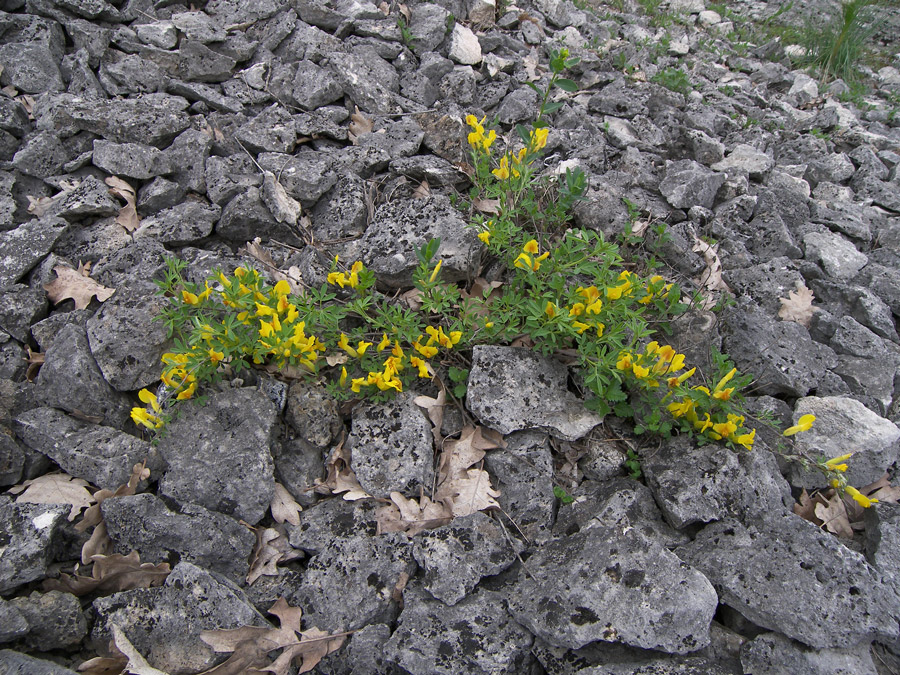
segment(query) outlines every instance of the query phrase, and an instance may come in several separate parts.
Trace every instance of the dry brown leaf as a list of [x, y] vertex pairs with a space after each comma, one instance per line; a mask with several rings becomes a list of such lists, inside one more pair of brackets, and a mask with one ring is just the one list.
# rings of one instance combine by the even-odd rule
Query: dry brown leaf
[[45, 196], [37, 198], [31, 195], [27, 195], [26, 197], [29, 203], [27, 210], [28, 212], [38, 218], [44, 216], [56, 202], [56, 196], [53, 197]]
[[426, 200], [430, 198], [432, 193], [430, 186], [426, 180], [422, 180], [420, 184], [416, 187], [412, 194], [412, 198], [417, 199]]
[[247, 243], [238, 249], [238, 253], [254, 259], [263, 264], [272, 274], [276, 281], [285, 280], [290, 284], [292, 294], [300, 294], [302, 291], [302, 276], [298, 267], [294, 266], [290, 267], [286, 273], [282, 272], [277, 266], [270, 253], [262, 246], [262, 242], [260, 237], [256, 237], [253, 241]]
[[15, 97], [15, 100], [21, 103], [25, 109], [28, 116], [30, 120], [34, 121], [33, 109], [35, 102], [34, 96], [23, 94]]
[[814, 295], [812, 291], [805, 286], [802, 281], [797, 283], [795, 291], [789, 291], [789, 298], [780, 298], [781, 306], [778, 315], [782, 320], [796, 322], [808, 327], [812, 317], [816, 310], [812, 303], [814, 299]]
[[448, 524], [453, 518], [452, 510], [450, 505], [432, 501], [426, 496], [422, 496], [419, 501], [412, 499], [408, 499], [398, 492], [392, 492], [390, 496], [392, 503], [383, 505], [377, 509], [376, 514], [377, 530], [378, 534], [393, 532], [404, 532], [411, 536], [428, 529], [432, 529]]
[[411, 12], [408, 6], [404, 3], [400, 3], [398, 7], [399, 12], [404, 18], [408, 26], [411, 21]]
[[271, 171], [264, 171], [264, 178], [261, 193], [262, 199], [277, 222], [286, 223], [292, 227], [296, 227], [302, 211], [300, 203], [288, 194], [284, 187]]
[[150, 470], [144, 461], [133, 466], [131, 475], [127, 484], [120, 486], [114, 491], [102, 489], [94, 493], [95, 504], [86, 510], [81, 521], [75, 525], [75, 529], [80, 532], [84, 532], [90, 527], [98, 526], [102, 521], [102, 513], [99, 505], [104, 500], [111, 497], [135, 495], [141, 481], [149, 479]]
[[848, 538], [852, 538], [853, 532], [844, 500], [838, 494], [834, 494], [828, 499], [826, 504], [817, 504], [815, 508], [815, 513], [818, 519], [822, 521], [824, 528], [840, 537]]
[[130, 233], [134, 231], [139, 227], [141, 219], [136, 210], [136, 193], [134, 188], [129, 183], [118, 177], [114, 176], [110, 176], [105, 179], [105, 183], [110, 187], [109, 193], [124, 200], [126, 205], [120, 209], [116, 222], [122, 226], [126, 231]]
[[500, 207], [500, 199], [487, 199], [477, 198], [473, 200], [473, 207], [480, 212], [490, 214], [495, 214], [499, 213]]
[[360, 485], [351, 467], [350, 450], [344, 448], [343, 438], [333, 451], [326, 465], [327, 473], [324, 481], [316, 480], [316, 492], [323, 494], [343, 494], [343, 500], [352, 501], [371, 497]]
[[152, 667], [133, 645], [128, 639], [123, 630], [117, 624], [111, 624], [111, 630], [113, 637], [113, 641], [117, 650], [126, 658], [126, 663], [124, 667], [124, 671], [133, 675], [168, 675], [166, 672]]
[[368, 133], [372, 132], [374, 125], [374, 120], [364, 117], [366, 116], [360, 112], [358, 107], [355, 107], [355, 112], [351, 115], [348, 133], [348, 137], [353, 145], [357, 145], [359, 138]]
[[462, 431], [458, 440], [447, 441], [444, 445], [439, 464], [439, 473], [442, 479], [452, 479], [466, 476], [466, 470], [478, 463], [484, 458], [486, 450], [502, 447], [506, 445], [498, 433], [486, 430], [479, 426], [467, 425]]
[[63, 574], [57, 579], [47, 579], [43, 585], [44, 590], [58, 590], [79, 596], [94, 592], [105, 593], [112, 593], [139, 588], [148, 588], [161, 585], [171, 571], [168, 563], [141, 563], [138, 551], [133, 551], [126, 556], [120, 554], [104, 555], [95, 555], [90, 558], [93, 564], [91, 577]]
[[326, 355], [326, 362], [328, 366], [332, 366], [341, 365], [347, 363], [349, 359], [349, 355], [346, 353], [336, 353], [332, 354]]
[[384, 0], [378, 5], [378, 9], [386, 16], [388, 16], [390, 12], [390, 5]]
[[[711, 245], [695, 236], [692, 250], [701, 254], [707, 266], [699, 278], [698, 283], [703, 289], [709, 292], [730, 292], [729, 288], [722, 278], [722, 265], [717, 253], [718, 246]], [[714, 306], [717, 302], [716, 298], [711, 296], [705, 296], [701, 305], [703, 309], [708, 309]]]
[[[77, 667], [77, 671], [86, 675], [120, 675], [125, 672], [125, 668], [128, 664], [128, 658], [121, 655], [106, 657], [96, 657], [83, 662]], [[110, 644], [114, 649], [114, 644], [111, 640]]]
[[465, 477], [457, 477], [439, 487], [436, 500], [450, 505], [454, 517], [460, 517], [491, 508], [499, 508], [499, 504], [495, 498], [500, 496], [500, 492], [494, 490], [491, 486], [489, 473], [480, 469], [470, 469], [465, 472]]
[[18, 90], [12, 85], [8, 85], [0, 89], [0, 93], [4, 94], [11, 98], [15, 98], [18, 94]]
[[270, 507], [273, 518], [276, 522], [280, 524], [286, 521], [297, 527], [300, 523], [299, 513], [303, 508], [296, 502], [288, 490], [281, 484], [276, 481], [274, 495]]
[[58, 277], [50, 283], [42, 285], [52, 303], [57, 304], [66, 299], [74, 299], [76, 309], [85, 309], [90, 304], [91, 300], [95, 295], [99, 302], [103, 302], [114, 294], [115, 290], [103, 286], [87, 276], [86, 271], [81, 265], [78, 270], [59, 265], [53, 268]]
[[83, 544], [81, 554], [81, 564], [86, 565], [91, 564], [91, 558], [96, 555], [109, 555], [113, 553], [114, 547], [112, 540], [109, 536], [105, 522], [101, 521], [94, 529], [89, 539]]
[[292, 547], [287, 537], [281, 528], [253, 528], [257, 541], [252, 555], [250, 567], [247, 578], [247, 582], [250, 586], [262, 576], [279, 576], [280, 572], [276, 569], [279, 562], [286, 562], [303, 557], [304, 553]]
[[76, 518], [83, 508], [88, 507], [96, 501], [91, 493], [87, 490], [89, 483], [79, 478], [75, 478], [62, 472], [43, 475], [34, 479], [27, 480], [8, 489], [10, 493], [19, 495], [15, 501], [18, 503], [57, 504], [68, 504], [72, 507], [68, 516], [70, 522]]
[[444, 407], [446, 404], [446, 391], [442, 385], [436, 399], [425, 396], [419, 396], [414, 399], [415, 405], [425, 409], [427, 415], [432, 425], [432, 432], [435, 444], [434, 448], [441, 448], [441, 431], [443, 420]]
[[413, 288], [401, 294], [400, 297], [409, 307], [415, 311], [417, 311], [421, 308], [423, 303], [421, 302], [422, 292], [417, 288]]
[[[218, 652], [233, 652], [228, 660], [212, 669], [205, 671], [199, 675], [241, 675], [255, 669], [280, 675], [287, 675], [293, 662], [300, 658], [298, 673], [310, 672], [324, 656], [338, 649], [344, 643], [347, 633], [330, 635], [314, 628], [301, 632], [300, 620], [303, 612], [298, 608], [290, 607], [282, 597], [268, 611], [279, 618], [280, 628], [249, 626], [233, 629], [201, 632], [201, 640]], [[267, 653], [276, 649], [285, 649], [274, 662], [269, 663]]]
[[32, 351], [30, 347], [26, 345], [27, 359], [28, 366], [25, 373], [26, 381], [33, 382], [45, 360], [45, 353], [37, 352]]

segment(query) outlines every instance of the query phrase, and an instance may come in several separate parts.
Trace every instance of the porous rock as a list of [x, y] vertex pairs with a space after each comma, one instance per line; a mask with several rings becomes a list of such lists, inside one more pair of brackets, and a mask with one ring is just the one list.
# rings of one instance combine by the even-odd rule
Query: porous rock
[[11, 675], [29, 675], [33, 673], [39, 673], [43, 675], [77, 675], [76, 671], [66, 668], [48, 660], [35, 658], [13, 650], [5, 649], [0, 651], [0, 669]]
[[897, 637], [896, 600], [881, 582], [878, 574], [861, 555], [846, 548], [834, 537], [796, 515], [784, 514], [770, 517], [756, 525], [746, 526], [732, 519], [721, 520], [708, 526], [690, 543], [675, 549], [677, 555], [709, 578], [724, 604], [735, 609], [749, 621], [815, 648], [847, 648], [875, 639], [892, 640]]
[[52, 248], [65, 233], [69, 227], [67, 222], [59, 218], [46, 217], [25, 222], [14, 229], [0, 234], [0, 287], [14, 283], [35, 266]]
[[298, 380], [291, 384], [287, 397], [285, 416], [286, 420], [297, 434], [303, 440], [319, 448], [326, 448], [343, 427], [336, 402], [323, 387]]
[[[605, 527], [593, 527], [566, 538], [549, 542], [531, 556], [516, 583], [505, 591], [512, 615], [536, 636], [553, 645], [575, 649], [598, 640], [681, 654], [701, 649], [709, 643], [709, 627], [717, 605], [717, 596], [710, 582], [698, 571], [685, 565], [659, 544], [636, 531]], [[636, 606], [643, 608], [639, 614], [631, 609]]]
[[33, 592], [28, 596], [15, 598], [10, 601], [27, 621], [31, 628], [22, 639], [25, 645], [33, 649], [44, 652], [59, 649], [76, 647], [87, 634], [87, 622], [78, 598], [70, 593], [58, 591], [50, 591], [46, 593]]
[[5, 594], [27, 583], [44, 578], [48, 572], [48, 568], [61, 545], [62, 528], [71, 509], [69, 505], [59, 505], [20, 503], [14, 503], [4, 496], [0, 501], [0, 531], [5, 533], [4, 551], [0, 559], [0, 592]]
[[814, 650], [777, 633], [764, 633], [747, 642], [741, 650], [741, 662], [746, 672], [751, 672], [755, 675], [779, 675], [786, 672], [803, 673], [810, 675], [873, 675], [877, 672], [867, 644], [861, 644], [845, 649], [828, 649]]
[[555, 436], [567, 440], [578, 440], [603, 420], [586, 409], [581, 401], [566, 389], [568, 373], [566, 366], [528, 350], [497, 346], [476, 345], [473, 350], [473, 363], [468, 379], [469, 408], [482, 423], [504, 434], [527, 429], [545, 429]]
[[165, 209], [148, 218], [143, 219], [140, 226], [133, 234], [134, 239], [148, 236], [153, 237], [164, 244], [173, 245], [181, 245], [195, 243], [209, 236], [221, 214], [221, 208], [216, 205], [198, 201], [186, 201]]
[[665, 176], [659, 186], [660, 191], [672, 207], [679, 208], [689, 208], [693, 206], [701, 206], [711, 209], [715, 201], [716, 193], [725, 181], [725, 174], [715, 172], [692, 160], [667, 161]]
[[243, 388], [211, 394], [205, 406], [195, 405], [184, 407], [177, 418], [167, 425], [167, 432], [159, 443], [159, 450], [169, 467], [159, 483], [159, 493], [181, 504], [191, 503], [255, 524], [261, 520], [268, 508], [274, 493], [274, 468], [271, 452], [276, 421], [276, 411], [269, 399], [255, 389]]

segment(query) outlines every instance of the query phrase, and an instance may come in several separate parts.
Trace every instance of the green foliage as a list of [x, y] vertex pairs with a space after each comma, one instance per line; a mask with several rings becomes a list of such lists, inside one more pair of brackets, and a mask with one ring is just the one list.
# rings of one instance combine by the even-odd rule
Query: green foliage
[[628, 448], [626, 452], [626, 458], [623, 463], [623, 466], [631, 479], [638, 480], [643, 476], [642, 467], [639, 455], [632, 449]]
[[659, 72], [651, 78], [651, 81], [661, 85], [670, 90], [681, 94], [685, 96], [689, 95], [693, 89], [688, 75], [680, 68], [671, 67]]
[[558, 486], [554, 486], [553, 489], [554, 496], [559, 499], [562, 504], [568, 505], [574, 502], [574, 498], [570, 495], [562, 488]]
[[402, 14], [397, 16], [397, 25], [400, 30], [403, 43], [409, 49], [413, 49], [415, 45], [415, 38], [408, 26], [406, 20]]
[[876, 28], [874, 7], [878, 0], [844, 0], [840, 13], [820, 22], [810, 18], [800, 40], [807, 53], [806, 62], [817, 69], [822, 80], [826, 82], [839, 78], [849, 81], [859, 79], [858, 68], [866, 53], [868, 43]]

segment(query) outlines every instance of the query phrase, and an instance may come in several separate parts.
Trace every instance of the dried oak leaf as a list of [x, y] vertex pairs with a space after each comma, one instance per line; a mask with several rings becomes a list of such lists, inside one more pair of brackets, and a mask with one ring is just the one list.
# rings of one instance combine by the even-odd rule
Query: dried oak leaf
[[379, 507], [376, 512], [377, 533], [404, 532], [411, 536], [421, 532], [448, 524], [453, 518], [452, 509], [450, 505], [438, 502], [433, 502], [426, 496], [422, 496], [418, 501], [414, 499], [408, 499], [398, 492], [390, 493], [391, 503]]
[[53, 268], [57, 275], [56, 279], [50, 283], [42, 286], [53, 303], [57, 304], [66, 299], [74, 299], [76, 309], [85, 309], [90, 303], [92, 298], [96, 296], [99, 302], [103, 302], [114, 294], [115, 290], [103, 286], [89, 277], [86, 268], [80, 265], [78, 270], [59, 265]]
[[456, 477], [439, 487], [435, 499], [450, 506], [454, 517], [470, 515], [478, 511], [500, 507], [495, 498], [501, 494], [492, 488], [489, 474], [481, 469], [470, 469], [465, 472], [465, 476]]
[[150, 471], [143, 462], [133, 465], [132, 473], [127, 484], [118, 487], [115, 491], [104, 489], [94, 492], [95, 503], [86, 510], [82, 518], [75, 526], [76, 531], [84, 532], [93, 527], [94, 529], [88, 541], [82, 546], [81, 561], [84, 565], [90, 564], [93, 555], [109, 555], [113, 549], [113, 544], [108, 535], [105, 523], [103, 522], [100, 504], [107, 498], [136, 494], [140, 482], [149, 479]]
[[94, 592], [105, 593], [112, 593], [139, 588], [148, 588], [161, 585], [171, 571], [168, 563], [141, 563], [138, 551], [133, 551], [125, 556], [119, 554], [90, 556], [93, 564], [91, 576], [61, 574], [59, 578], [46, 580], [43, 585], [44, 590], [58, 590], [79, 596]]
[[113, 176], [105, 178], [105, 183], [110, 187], [109, 193], [124, 200], [126, 205], [120, 209], [116, 222], [122, 226], [126, 231], [130, 233], [134, 231], [139, 227], [141, 219], [136, 210], [136, 194], [135, 189], [128, 183], [119, 177]]
[[297, 226], [302, 210], [300, 203], [289, 195], [281, 183], [271, 171], [264, 171], [264, 178], [261, 193], [262, 200], [278, 223], [286, 223], [293, 227]]
[[507, 447], [500, 433], [479, 426], [467, 425], [462, 431], [458, 440], [446, 441], [439, 462], [439, 488], [443, 479], [463, 478], [467, 476], [466, 471], [484, 458], [486, 450]]
[[355, 111], [351, 116], [348, 131], [348, 137], [353, 145], [358, 145], [358, 139], [365, 134], [372, 132], [374, 125], [374, 120], [365, 117], [356, 106]]
[[303, 510], [290, 493], [282, 484], [276, 482], [275, 485], [274, 495], [270, 507], [273, 518], [276, 522], [280, 524], [286, 521], [297, 527], [300, 523], [299, 513]]
[[473, 200], [473, 207], [480, 212], [493, 215], [499, 213], [501, 200], [497, 199], [477, 198]]
[[412, 198], [426, 200], [430, 198], [432, 193], [430, 186], [426, 180], [422, 180], [420, 184], [416, 187], [412, 194]]
[[808, 327], [812, 317], [816, 310], [812, 303], [814, 299], [814, 295], [812, 291], [806, 287], [802, 282], [798, 282], [795, 291], [789, 291], [789, 298], [780, 298], [781, 306], [778, 315], [782, 320], [796, 322]]
[[123, 630], [117, 624], [111, 624], [111, 630], [113, 637], [113, 643], [116, 649], [126, 661], [122, 672], [129, 673], [133, 675], [168, 675], [166, 672], [152, 667], [128, 639]]
[[68, 504], [72, 507], [68, 516], [70, 522], [74, 520], [83, 508], [91, 506], [95, 501], [94, 496], [87, 489], [90, 484], [82, 479], [73, 477], [65, 473], [60, 472], [45, 475], [34, 479], [27, 480], [8, 489], [10, 493], [19, 495], [15, 501], [18, 503], [59, 504]]
[[288, 538], [280, 528], [265, 528], [259, 529], [253, 528], [257, 541], [252, 555], [250, 567], [247, 578], [247, 582], [250, 586], [262, 576], [280, 576], [276, 565], [281, 562], [286, 562], [303, 557], [303, 552], [293, 548], [290, 544]]
[[432, 398], [424, 395], [416, 397], [413, 402], [418, 406], [425, 409], [427, 415], [432, 425], [432, 432], [436, 448], [441, 446], [441, 430], [443, 423], [444, 406], [446, 405], [446, 391], [442, 386], [436, 398]]
[[316, 492], [323, 494], [343, 494], [343, 500], [352, 501], [371, 497], [361, 486], [351, 467], [350, 450], [343, 447], [343, 438], [333, 451], [326, 465], [327, 473], [324, 481], [316, 479]]
[[828, 498], [825, 504], [817, 504], [815, 508], [815, 514], [817, 518], [821, 520], [824, 527], [829, 531], [837, 535], [838, 537], [849, 538], [853, 538], [853, 531], [845, 503], [839, 494], [835, 493]]
[[[730, 292], [729, 288], [722, 278], [723, 267], [717, 253], [718, 246], [711, 245], [695, 236], [692, 250], [701, 254], [707, 266], [698, 280], [699, 285], [705, 290], [711, 292], [721, 291]], [[708, 309], [716, 304], [717, 300], [713, 297], [706, 296], [701, 304], [703, 309]]]

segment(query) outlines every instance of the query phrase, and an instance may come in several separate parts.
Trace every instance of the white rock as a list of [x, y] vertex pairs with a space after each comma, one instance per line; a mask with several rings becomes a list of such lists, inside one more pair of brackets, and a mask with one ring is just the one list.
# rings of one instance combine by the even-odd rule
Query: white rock
[[496, 10], [496, 0], [469, 0], [468, 5], [468, 17], [469, 21], [476, 24], [485, 25], [493, 24], [495, 20]]
[[449, 58], [457, 63], [465, 65], [478, 65], [482, 60], [482, 52], [480, 44], [476, 35], [467, 27], [459, 23], [455, 23], [451, 37], [451, 44], [449, 54]]
[[792, 58], [804, 58], [807, 54], [807, 50], [803, 47], [799, 45], [785, 45], [785, 51], [786, 55]]
[[711, 10], [704, 10], [699, 13], [698, 20], [701, 25], [708, 26], [720, 23], [722, 19], [720, 15], [716, 12]]
[[679, 41], [671, 42], [668, 51], [669, 54], [675, 56], [682, 56], [687, 55], [690, 51], [690, 45], [686, 39], [684, 39]]
[[692, 14], [698, 14], [705, 10], [705, 5], [704, 0], [669, 0], [669, 10], [672, 12], [680, 12]]
[[818, 85], [814, 79], [804, 73], [795, 73], [794, 81], [788, 93], [789, 96], [794, 97], [796, 101], [800, 104], [808, 103], [819, 96]]

